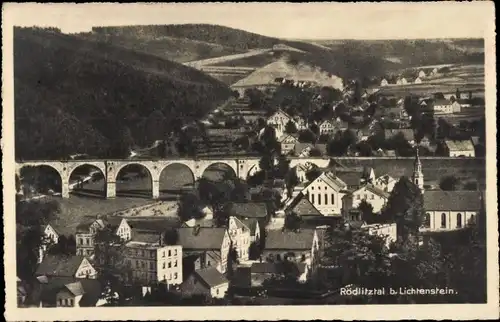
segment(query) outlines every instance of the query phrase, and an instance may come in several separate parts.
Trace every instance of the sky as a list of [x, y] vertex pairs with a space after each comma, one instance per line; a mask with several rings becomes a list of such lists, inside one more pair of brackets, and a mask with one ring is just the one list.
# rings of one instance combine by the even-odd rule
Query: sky
[[492, 12], [492, 2], [477, 2], [387, 3], [218, 3], [119, 4], [103, 3], [79, 4], [64, 4], [8, 3], [4, 8], [15, 26], [48, 26], [59, 27], [63, 32], [70, 33], [88, 31], [94, 26], [103, 26], [200, 23], [216, 24], [245, 30], [272, 37], [300, 39], [368, 39], [443, 38], [482, 38], [484, 34], [491, 26], [492, 19], [487, 19], [487, 12]]

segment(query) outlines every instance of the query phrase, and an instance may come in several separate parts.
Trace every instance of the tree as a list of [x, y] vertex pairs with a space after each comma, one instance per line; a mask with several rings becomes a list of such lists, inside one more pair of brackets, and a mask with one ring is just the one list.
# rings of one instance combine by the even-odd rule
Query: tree
[[291, 212], [285, 216], [284, 227], [286, 229], [292, 231], [297, 231], [299, 228], [300, 230], [301, 221], [302, 221], [301, 217], [294, 212]]
[[299, 179], [295, 170], [296, 169], [290, 169], [287, 173], [285, 177], [285, 183], [287, 191], [287, 195], [291, 198], [292, 194], [293, 194], [293, 190], [299, 183]]
[[373, 206], [365, 200], [362, 200], [359, 205], [358, 208], [361, 214], [362, 220], [369, 224], [375, 223], [376, 221], [375, 215], [373, 211]]
[[460, 184], [460, 180], [454, 176], [450, 175], [451, 176], [446, 176], [441, 179], [440, 182], [439, 186], [441, 190], [448, 191], [458, 190], [457, 189], [458, 185]]
[[163, 238], [164, 243], [167, 245], [177, 245], [179, 237], [178, 232], [176, 229], [169, 229], [165, 231], [162, 238]]
[[313, 181], [322, 174], [322, 171], [317, 167], [313, 167], [313, 168], [309, 170], [306, 174], [306, 178], [309, 182]]
[[94, 237], [94, 245], [95, 265], [98, 272], [98, 279], [103, 290], [101, 297], [112, 303], [123, 298], [124, 289], [123, 288], [123, 281], [130, 280], [131, 268], [126, 262], [124, 254], [126, 251], [125, 242], [122, 238], [115, 234], [114, 230], [109, 225], [97, 231]]
[[316, 142], [317, 138], [316, 136], [311, 130], [307, 129], [308, 130], [303, 130], [299, 132], [298, 139], [301, 142], [308, 143], [312, 143], [314, 144]]
[[406, 177], [402, 177], [395, 185], [389, 197], [386, 205], [382, 212], [382, 218], [387, 221], [391, 220], [397, 222], [398, 236], [406, 240], [408, 237], [416, 235], [423, 222], [424, 217], [423, 200], [422, 194], [419, 188]]
[[204, 214], [201, 209], [201, 204], [199, 199], [196, 195], [192, 193], [182, 194], [178, 202], [178, 207], [177, 214], [182, 221], [187, 221], [193, 218], [196, 219], [200, 219], [204, 217]]
[[309, 152], [309, 156], [312, 157], [319, 157], [323, 156], [323, 154], [317, 147], [313, 147]]
[[296, 124], [291, 120], [289, 120], [285, 126], [285, 133], [290, 134], [294, 134], [298, 132], [298, 130]]
[[273, 171], [274, 167], [274, 155], [271, 153], [267, 153], [263, 155], [259, 161], [259, 165], [260, 169], [264, 172], [264, 180], [266, 180], [269, 178], [269, 174]]

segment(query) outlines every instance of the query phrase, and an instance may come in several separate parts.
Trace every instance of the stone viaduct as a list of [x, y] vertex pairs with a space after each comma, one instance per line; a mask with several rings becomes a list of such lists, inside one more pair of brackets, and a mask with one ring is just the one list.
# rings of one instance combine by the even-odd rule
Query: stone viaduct
[[[82, 166], [92, 166], [100, 170], [105, 179], [105, 190], [106, 198], [112, 198], [116, 197], [116, 183], [118, 174], [120, 170], [129, 165], [139, 165], [145, 168], [149, 173], [152, 183], [152, 195], [153, 199], [159, 198], [160, 190], [160, 176], [163, 170], [169, 166], [175, 164], [180, 164], [184, 165], [191, 170], [193, 177], [195, 181], [201, 178], [203, 174], [211, 165], [222, 164], [226, 165], [233, 170], [235, 175], [240, 178], [246, 180], [248, 176], [259, 170], [259, 157], [243, 157], [241, 158], [225, 158], [203, 159], [163, 159], [151, 160], [135, 159], [113, 160], [75, 160], [59, 161], [39, 160], [20, 162], [16, 162], [16, 175], [21, 178], [21, 168], [28, 167], [47, 166], [52, 168], [60, 175], [61, 181], [61, 196], [68, 199], [70, 192], [70, 177], [74, 170]], [[297, 164], [310, 162], [320, 167], [326, 167], [331, 159], [327, 158], [292, 158], [290, 161], [290, 167], [295, 167]]]

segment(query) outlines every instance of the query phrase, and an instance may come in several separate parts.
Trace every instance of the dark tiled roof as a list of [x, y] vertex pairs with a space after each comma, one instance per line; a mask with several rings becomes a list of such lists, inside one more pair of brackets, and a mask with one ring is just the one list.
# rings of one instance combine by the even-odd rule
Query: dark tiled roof
[[124, 218], [119, 216], [109, 216], [102, 220], [104, 221], [105, 225], [109, 225], [112, 228], [117, 229], [121, 223]]
[[385, 198], [388, 198], [390, 194], [391, 193], [389, 193], [378, 188], [370, 184], [367, 184], [366, 187], [367, 190]]
[[424, 196], [424, 209], [428, 211], [477, 211], [481, 209], [481, 193], [478, 191], [425, 191]]
[[80, 306], [87, 307], [95, 306], [101, 294], [101, 286], [98, 280], [94, 279], [79, 279], [68, 277], [53, 277], [48, 280], [47, 283], [39, 284], [37, 286], [31, 297], [30, 302], [38, 304], [40, 300], [54, 304], [56, 299], [55, 297], [58, 292], [64, 289], [68, 290], [73, 294], [84, 294], [79, 303]]
[[42, 230], [45, 230], [47, 226], [51, 226], [54, 231], [59, 235], [62, 235], [61, 231], [62, 231], [57, 225], [53, 223], [49, 223], [48, 225], [44, 225], [42, 226]]
[[158, 232], [162, 232], [168, 230], [172, 228], [176, 228], [180, 227], [181, 223], [178, 218], [164, 218], [160, 219], [127, 219], [128, 225], [134, 230]]
[[[178, 228], [179, 244], [182, 245], [183, 249], [190, 250], [219, 250], [222, 246], [223, 240], [226, 232], [226, 228], [209, 228], [201, 227], [197, 228], [196, 227], [192, 228]], [[196, 230], [199, 231], [195, 234]]]
[[292, 211], [296, 213], [296, 214], [300, 216], [321, 215], [321, 214], [313, 204], [312, 204], [301, 192], [289, 206], [287, 209], [288, 211]]
[[70, 256], [50, 255], [46, 255], [45, 257], [38, 267], [36, 271], [36, 275], [56, 276], [67, 277], [71, 277], [75, 275], [80, 265], [85, 258], [82, 256]]
[[267, 207], [266, 203], [262, 202], [244, 202], [240, 203], [233, 203], [229, 206], [230, 208], [229, 212], [233, 216], [244, 218], [263, 218], [267, 216]]
[[409, 141], [413, 141], [414, 139], [414, 133], [413, 129], [387, 129], [385, 130], [384, 131], [386, 140], [387, 139], [399, 134], [400, 133], [402, 133], [406, 140]]
[[254, 218], [249, 218], [247, 219], [241, 219], [242, 222], [249, 228], [250, 232], [250, 233], [253, 237], [255, 235], [258, 223], [258, 220]]
[[358, 186], [360, 185], [363, 173], [362, 171], [350, 170], [343, 170], [341, 171], [335, 171], [335, 175], [339, 178], [344, 182], [345, 182], [348, 187], [354, 186]]
[[89, 231], [90, 225], [96, 221], [98, 219], [95, 217], [85, 216], [82, 221], [78, 224], [76, 228], [76, 232], [82, 232], [84, 233]]
[[134, 231], [132, 235], [131, 241], [144, 243], [155, 244], [159, 243], [161, 237], [161, 233], [148, 231]]
[[283, 250], [308, 250], [312, 248], [313, 238], [314, 238], [315, 230], [311, 229], [302, 229], [298, 232], [275, 230], [271, 230], [267, 232], [265, 247], [266, 250], [276, 249]]
[[229, 281], [214, 267], [208, 267], [208, 268], [197, 270], [194, 273], [200, 280], [202, 282], [207, 286], [209, 287], [209, 288], [218, 286], [222, 284], [229, 283]]

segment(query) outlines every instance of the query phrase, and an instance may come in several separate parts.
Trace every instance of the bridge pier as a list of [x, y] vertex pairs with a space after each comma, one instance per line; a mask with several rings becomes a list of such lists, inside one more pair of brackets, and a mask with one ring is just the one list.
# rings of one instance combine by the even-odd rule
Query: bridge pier
[[153, 180], [152, 183], [152, 198], [155, 199], [159, 199], [160, 193], [160, 184], [159, 180]]
[[107, 181], [106, 184], [106, 199], [116, 198], [116, 182], [111, 182]]
[[70, 189], [69, 186], [69, 180], [67, 181], [62, 181], [61, 188], [61, 197], [64, 198], [69, 198]]

